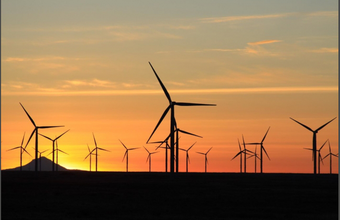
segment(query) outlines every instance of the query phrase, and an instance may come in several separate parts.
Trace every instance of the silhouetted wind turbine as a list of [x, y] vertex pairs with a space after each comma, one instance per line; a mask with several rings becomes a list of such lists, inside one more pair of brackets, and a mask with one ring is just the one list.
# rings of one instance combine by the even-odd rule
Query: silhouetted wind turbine
[[207, 155], [212, 148], [212, 146], [206, 153], [198, 152], [196, 153], [201, 154], [205, 156], [205, 174], [207, 171], [207, 164], [208, 162]]
[[[58, 143], [56, 140], [56, 149], [54, 150], [56, 153], [56, 161], [55, 165], [56, 167], [56, 171], [58, 171], [58, 164], [59, 166], [58, 159], [58, 152], [61, 152], [65, 154], [69, 155], [69, 154], [63, 151], [58, 148]], [[52, 154], [53, 150], [52, 152], [47, 155], [47, 156], [51, 154]]]
[[56, 169], [54, 168], [55, 164], [55, 154], [54, 156], [55, 148], [55, 143], [57, 139], [58, 139], [70, 130], [70, 129], [66, 131], [54, 139], [52, 139], [44, 135], [39, 133], [39, 135], [40, 135], [51, 141], [52, 141], [52, 162], [53, 160], [52, 167], [52, 171], [53, 171]]
[[176, 123], [175, 118], [175, 106], [217, 106], [214, 104], [206, 104], [194, 103], [178, 102], [172, 101], [171, 97], [166, 88], [158, 76], [156, 72], [150, 62], [149, 63], [161, 87], [169, 102], [169, 105], [164, 112], [156, 126], [146, 143], [148, 143], [154, 133], [155, 132], [162, 121], [167, 114], [169, 110], [171, 110], [170, 123], [170, 155], [171, 153], [170, 160], [170, 172], [174, 174], [174, 168], [175, 162], [174, 164], [175, 153], [175, 149], [174, 140]]
[[150, 152], [143, 146], [146, 151], [147, 151], [148, 155], [146, 162], [149, 160], [149, 172], [151, 172], [151, 155], [159, 152], [155, 151], [157, 152]]
[[[156, 146], [156, 151], [159, 148], [164, 148], [165, 150], [165, 172], [168, 172], [168, 149], [170, 149], [170, 147], [168, 143], [168, 139], [171, 136], [169, 134], [168, 138], [167, 138], [163, 141], [151, 142], [148, 143], [157, 143], [161, 144], [157, 147]], [[167, 147], [161, 147], [165, 142], [166, 146]]]
[[[264, 151], [268, 158], [270, 161], [270, 159], [264, 147], [263, 148], [263, 143], [265, 139], [270, 128], [271, 127], [269, 127], [262, 140], [260, 143], [247, 143], [247, 145], [255, 145], [259, 144], [260, 146], [260, 173], [264, 172], [263, 171], [263, 151]], [[256, 162], [256, 159], [255, 160]]]
[[247, 157], [245, 156], [247, 156], [247, 152], [253, 153], [255, 153], [251, 151], [247, 149], [246, 150], [246, 145], [244, 140], [244, 136], [242, 135], [243, 144], [244, 148], [243, 152], [244, 154], [244, 173], [246, 173], [246, 161]]
[[57, 127], [64, 127], [62, 126], [37, 126], [34, 121], [28, 113], [21, 103], [19, 103], [27, 115], [34, 126], [35, 127], [28, 140], [25, 147], [26, 148], [29, 142], [34, 134], [35, 132], [35, 171], [38, 171], [38, 129], [54, 128]]
[[179, 166], [179, 151], [178, 153], [179, 147], [179, 137], [178, 133], [181, 132], [181, 133], [189, 135], [194, 136], [201, 138], [203, 137], [186, 131], [182, 130], [178, 128], [177, 127], [175, 131], [176, 133], [176, 154], [175, 152], [176, 158], [176, 172], [178, 172]]
[[331, 151], [330, 141], [328, 140], [329, 149], [329, 153], [322, 159], [325, 159], [328, 155], [330, 158], [330, 174], [332, 174], [332, 156], [338, 157], [338, 155], [333, 154]]
[[255, 173], [256, 173], [257, 167], [256, 159], [259, 159], [260, 160], [259, 156], [258, 158], [257, 149], [257, 144], [255, 147], [255, 151], [253, 155], [249, 156], [248, 159], [254, 156], [255, 162], [255, 167], [254, 165], [255, 169]]
[[[329, 140], [326, 140], [322, 146], [317, 150], [315, 150], [319, 153], [317, 154], [318, 156], [318, 174], [320, 174], [320, 160], [323, 164], [323, 160], [321, 154], [321, 150], [327, 142]], [[307, 150], [312, 150], [313, 152], [313, 149], [309, 148], [303, 148]]]
[[22, 141], [20, 146], [12, 148], [6, 151], [16, 150], [14, 149], [20, 149], [20, 171], [22, 171], [22, 156], [23, 152], [25, 152], [32, 157], [24, 147], [22, 147], [24, 141], [25, 133], [24, 133]]
[[[42, 162], [41, 161], [41, 157], [44, 152], [49, 151], [47, 150], [41, 152], [39, 151], [38, 150], [39, 156], [39, 171], [41, 171], [41, 166], [42, 168], [41, 164]], [[34, 147], [33, 149], [35, 150]]]
[[240, 150], [231, 160], [235, 159], [237, 156], [240, 156], [240, 173], [242, 173], [242, 157], [244, 152], [245, 151], [241, 149], [241, 146], [238, 138], [238, 142], [239, 150]]
[[86, 158], [90, 156], [90, 170], [91, 172], [91, 168], [92, 160], [91, 162], [92, 155], [95, 149], [94, 149], [91, 151], [88, 145], [87, 143], [87, 145], [89, 153], [84, 159], [85, 161], [86, 159]]
[[122, 161], [124, 161], [124, 160], [126, 156], [126, 172], [128, 172], [128, 151], [130, 150], [134, 150], [139, 148], [129, 148], [129, 149], [122, 143], [123, 142], [119, 140], [126, 150]]
[[98, 150], [100, 150], [109, 152], [111, 151], [101, 148], [97, 147], [96, 139], [95, 138], [94, 134], [93, 132], [93, 137], [95, 145], [94, 151], [95, 150], [96, 151], [95, 156], [96, 154], [96, 159], [95, 163], [96, 167], [96, 171], [97, 173], [98, 161]]
[[187, 150], [180, 148], [179, 149], [186, 152], [186, 172], [188, 172], [188, 161], [190, 164], [190, 160], [188, 152], [196, 143], [196, 142], [190, 146]]
[[318, 132], [320, 130], [335, 119], [338, 117], [336, 117], [326, 123], [315, 130], [313, 130], [309, 127], [305, 125], [290, 117], [290, 119], [294, 121], [304, 127], [312, 132], [313, 132], [313, 142], [312, 146], [313, 152], [314, 171], [314, 174], [318, 173], [317, 172], [316, 168], [317, 168], [316, 148], [317, 144], [317, 140], [316, 135]]

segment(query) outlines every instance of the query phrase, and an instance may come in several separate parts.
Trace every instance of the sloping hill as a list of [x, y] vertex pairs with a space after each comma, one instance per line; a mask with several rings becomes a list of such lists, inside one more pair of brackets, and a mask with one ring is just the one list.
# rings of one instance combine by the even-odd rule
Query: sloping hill
[[[46, 157], [42, 157], [36, 160], [38, 160], [38, 171], [52, 171], [52, 166], [53, 162], [47, 158]], [[25, 171], [35, 171], [35, 159], [32, 160], [32, 161], [25, 165], [23, 165], [22, 170]], [[59, 165], [58, 165], [58, 171], [66, 171], [69, 170], [64, 167]], [[6, 170], [15, 171], [20, 171], [20, 167], [16, 167], [16, 168], [8, 169]]]

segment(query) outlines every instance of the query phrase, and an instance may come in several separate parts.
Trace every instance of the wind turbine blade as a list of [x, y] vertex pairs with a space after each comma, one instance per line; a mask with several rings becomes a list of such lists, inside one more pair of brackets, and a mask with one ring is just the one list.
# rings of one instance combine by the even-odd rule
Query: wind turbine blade
[[312, 129], [305, 125], [290, 117], [290, 119], [294, 121], [307, 129], [313, 132], [314, 132]]
[[88, 144], [87, 145], [89, 153], [91, 152], [91, 151]]
[[195, 152], [199, 154], [206, 155], [204, 153], [200, 152]]
[[186, 151], [185, 149], [179, 148], [178, 147], [179, 150]]
[[26, 148], [30, 141], [32, 137], [37, 130], [36, 127], [31, 134], [25, 146], [25, 148]]
[[127, 148], [121, 140], [119, 140], [126, 150], [127, 150]]
[[189, 153], [187, 159], [188, 157], [188, 163], [190, 163], [190, 160]]
[[109, 152], [111, 151], [101, 148], [97, 148], [100, 150]]
[[97, 147], [97, 145], [96, 140], [93, 132], [93, 137], [95, 145], [96, 149]]
[[29, 153], [25, 148], [22, 148], [24, 152], [25, 152], [32, 157]]
[[190, 146], [187, 150], [188, 152], [196, 143], [196, 142]]
[[69, 129], [63, 133], [56, 138], [57, 140], [59, 138], [69, 131], [71, 129]]
[[242, 133], [242, 137], [244, 149], [245, 149], [245, 143], [243, 134]]
[[149, 160], [150, 156], [150, 154], [149, 154], [146, 160], [146, 162]]
[[258, 145], [262, 143], [260, 143], [246, 143], [246, 145]]
[[23, 109], [26, 113], [29, 118], [34, 126], [36, 127], [36, 125], [34, 121], [28, 113], [21, 103], [19, 101], [19, 103]]
[[172, 105], [169, 105], [162, 115], [159, 121], [153, 131], [146, 143], [148, 143], [151, 138], [156, 130], [157, 130], [158, 126], [159, 126], [169, 110], [170, 110], [171, 106]]
[[130, 148], [127, 150], [133, 150], [138, 149], [140, 148]]
[[128, 150], [126, 150], [122, 160], [123, 162], [128, 152]]
[[54, 141], [52, 139], [46, 136], [39, 133], [38, 134], [46, 138], [47, 139], [52, 140], [50, 141]]
[[180, 129], [178, 129], [179, 132], [190, 135], [202, 138], [203, 137], [198, 135], [185, 131], [184, 131]]
[[334, 118], [328, 122], [317, 129], [316, 128], [316, 132], [320, 130], [328, 124], [337, 118], [336, 116], [335, 118]]
[[84, 159], [85, 161], [87, 157], [90, 156], [90, 152]]
[[248, 159], [254, 156], [255, 155], [252, 155], [248, 157], [246, 158]]
[[265, 139], [270, 128], [271, 127], [269, 127], [262, 140], [261, 142], [262, 144]]
[[65, 154], [69, 155], [69, 154], [59, 149], [57, 150]]
[[37, 128], [43, 129], [50, 128], [63, 127], [65, 126], [63, 125], [59, 125], [61, 126], [37, 126]]
[[161, 84], [162, 89], [166, 96], [169, 102], [170, 105], [172, 101], [170, 95], [167, 90], [166, 88], [157, 74], [151, 63], [149, 61], [149, 64], [151, 67], [156, 77], [159, 82], [160, 86]]
[[[324, 159], [329, 156], [330, 156], [330, 153], [328, 154], [324, 157], [322, 158]], [[333, 156], [335, 156], [334, 154]]]
[[17, 146], [19, 147], [15, 147], [8, 150], [6, 151], [9, 151], [21, 148], [21, 146]]
[[49, 150], [44, 150], [46, 151], [42, 151], [41, 154], [47, 151]]
[[320, 146], [319, 153], [320, 151], [324, 146], [327, 142], [329, 140], [327, 139], [321, 147]]
[[22, 146], [24, 141], [25, 133], [24, 133], [22, 141], [20, 146]]
[[210, 104], [196, 103], [181, 102], [174, 102], [175, 105], [182, 106], [216, 106], [216, 104]]
[[329, 151], [331, 154], [331, 150], [330, 141], [328, 141]]
[[264, 147], [262, 147], [263, 150], [267, 156], [270, 161], [270, 158]]
[[151, 153], [144, 147], [146, 146], [143, 146], [144, 148], [147, 152], [147, 153]]
[[52, 154], [53, 150], [48, 154], [45, 156], [50, 156], [48, 155]]
[[212, 147], [205, 153], [208, 154], [209, 152], [213, 147]]
[[242, 153], [244, 152], [241, 151], [237, 153], [231, 160], [235, 159], [236, 157]]
[[242, 151], [241, 146], [238, 138], [238, 142], [239, 150]]

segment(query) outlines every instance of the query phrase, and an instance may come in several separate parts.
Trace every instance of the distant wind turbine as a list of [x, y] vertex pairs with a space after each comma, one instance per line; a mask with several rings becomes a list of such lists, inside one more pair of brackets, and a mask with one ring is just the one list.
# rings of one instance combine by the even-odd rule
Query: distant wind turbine
[[6, 151], [16, 150], [14, 149], [20, 149], [20, 171], [22, 171], [22, 156], [23, 152], [25, 152], [32, 157], [24, 147], [22, 147], [23, 145], [25, 134], [26, 133], [24, 133], [22, 141], [20, 146], [12, 148]]
[[[47, 151], [49, 150], [45, 150], [41, 152], [39, 151], [38, 150], [39, 156], [39, 171], [41, 171], [42, 166], [41, 163], [42, 163], [41, 160], [42, 162], [41, 158], [42, 154], [46, 152]], [[33, 149], [34, 149], [34, 148], [33, 147]]]
[[35, 132], [35, 171], [38, 171], [38, 130], [41, 129], [51, 128], [60, 127], [65, 127], [63, 126], [37, 126], [34, 121], [28, 113], [21, 103], [19, 103], [27, 115], [34, 126], [35, 127], [28, 140], [25, 147], [26, 148], [29, 143], [31, 139]]
[[97, 147], [96, 139], [95, 138], [94, 134], [93, 132], [93, 137], [95, 145], [94, 151], [95, 150], [96, 151], [95, 155], [96, 155], [95, 159], [96, 158], [95, 164], [96, 166], [95, 167], [97, 173], [98, 163], [98, 150], [100, 150], [109, 152], [111, 151], [101, 148]]
[[123, 146], [126, 150], [124, 155], [123, 160], [123, 162], [126, 156], [126, 172], [128, 172], [128, 151], [130, 150], [134, 150], [139, 148], [129, 148], [129, 149], [124, 145], [122, 141], [119, 140]]
[[[263, 143], [267, 135], [270, 128], [271, 127], [269, 127], [262, 140], [260, 143], [246, 143], [248, 145], [257, 145], [259, 144], [260, 146], [260, 173], [263, 173], [263, 151], [264, 151], [268, 158], [270, 161], [270, 159], [264, 147], [263, 148]], [[256, 159], [255, 160], [256, 162]]]
[[231, 160], [235, 159], [237, 156], [240, 156], [240, 173], [242, 173], [242, 157], [244, 152], [245, 151], [241, 149], [241, 146], [238, 138], [238, 142], [239, 150], [240, 150]]
[[190, 160], [188, 152], [196, 143], [195, 141], [195, 143], [191, 145], [188, 149], [185, 150], [185, 149], [180, 148], [178, 149], [186, 152], [186, 172], [188, 172], [188, 163], [190, 163]]
[[[317, 151], [318, 159], [318, 174], [320, 174], [320, 162], [324, 163], [323, 162], [323, 159], [321, 155], [321, 150], [327, 142], [329, 140], [326, 140], [322, 146], [317, 150], [315, 151]], [[307, 150], [312, 150], [313, 152], [313, 149], [309, 148], [303, 148]]]
[[336, 155], [331, 152], [330, 140], [329, 142], [328, 140], [329, 149], [329, 153], [322, 159], [325, 159], [328, 155], [330, 158], [330, 174], [332, 174], [332, 156], [337, 157], [338, 157], [338, 154]]
[[[58, 143], [56, 140], [56, 149], [53, 150], [57, 153], [56, 154], [56, 161], [55, 165], [56, 167], [56, 171], [58, 171], [58, 164], [59, 166], [58, 159], [58, 153], [61, 152], [65, 154], [69, 155], [69, 154], [63, 151], [58, 148]], [[53, 153], [53, 151], [52, 152], [47, 155], [47, 156]]]
[[92, 155], [95, 149], [95, 148], [91, 151], [88, 144], [87, 145], [89, 153], [85, 158], [84, 160], [86, 160], [87, 157], [90, 157], [90, 168], [89, 168], [91, 172], [91, 168], [92, 160], [91, 162]]
[[317, 144], [317, 138], [316, 136], [319, 130], [320, 130], [328, 124], [337, 118], [337, 117], [334, 118], [326, 123], [315, 130], [313, 130], [309, 127], [305, 125], [290, 117], [290, 119], [294, 121], [307, 129], [312, 132], [313, 132], [313, 142], [312, 146], [313, 154], [314, 170], [314, 174], [318, 173], [317, 172], [317, 156], [316, 152], [317, 152], [316, 148]]
[[255, 171], [254, 170], [255, 174], [257, 170], [257, 159], [261, 160], [260, 159], [258, 156], [257, 151], [257, 145], [255, 146], [255, 150], [254, 154], [249, 156], [248, 159], [252, 157], [254, 157], [255, 161], [255, 167], [254, 165]]
[[53, 160], [52, 167], [52, 171], [55, 171], [55, 167], [54, 169], [55, 163], [55, 153], [54, 155], [55, 149], [55, 142], [62, 136], [70, 130], [70, 129], [66, 131], [57, 137], [53, 139], [44, 135], [39, 133], [39, 135], [40, 135], [51, 141], [52, 141], [52, 162]]
[[175, 143], [174, 145], [175, 128], [177, 127], [175, 119], [175, 106], [217, 106], [214, 104], [206, 104], [194, 103], [178, 102], [172, 101], [171, 97], [166, 88], [158, 76], [156, 72], [150, 62], [149, 63], [161, 87], [169, 102], [169, 105], [164, 112], [156, 126], [146, 143], [148, 143], [151, 138], [156, 130], [167, 114], [169, 110], [171, 110], [170, 123], [170, 159], [170, 172], [173, 173], [175, 172], [174, 165], [175, 167]]
[[246, 167], [247, 153], [248, 152], [253, 154], [255, 152], [249, 151], [251, 150], [246, 149], [246, 145], [244, 140], [244, 136], [242, 135], [243, 144], [244, 150], [243, 149], [244, 159], [244, 173], [246, 173]]
[[155, 151], [157, 152], [150, 152], [143, 146], [146, 151], [147, 151], [148, 155], [146, 162], [149, 160], [149, 172], [151, 172], [151, 155], [159, 152]]
[[212, 146], [206, 153], [198, 152], [196, 153], [201, 154], [205, 156], [205, 174], [207, 171], [207, 166], [208, 162], [207, 155], [212, 148]]
[[202, 138], [204, 137], [182, 130], [178, 128], [175, 129], [176, 135], [176, 154], [175, 152], [176, 158], [176, 172], [178, 172], [179, 166], [179, 150], [178, 152], [179, 148], [179, 137], [178, 133], [181, 132], [181, 133], [197, 137]]

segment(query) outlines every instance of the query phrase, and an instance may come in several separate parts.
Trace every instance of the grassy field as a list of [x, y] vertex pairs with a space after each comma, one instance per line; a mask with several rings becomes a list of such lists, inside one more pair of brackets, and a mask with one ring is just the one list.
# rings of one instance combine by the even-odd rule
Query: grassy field
[[250, 174], [228, 173], [181, 173], [174, 175], [167, 173], [128, 173], [102, 172], [94, 173], [78, 171], [53, 172], [27, 172], [1, 171], [2, 189], [1, 193], [2, 211], [2, 219], [64, 219], [161, 219], [310, 219], [338, 219], [338, 175], [291, 174]]

